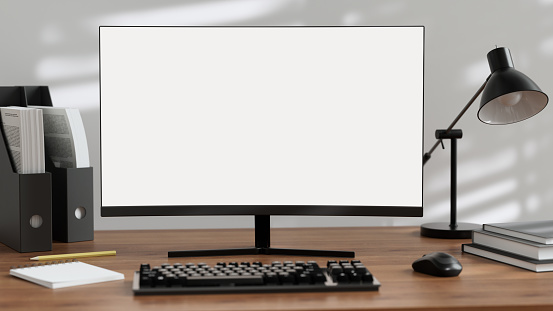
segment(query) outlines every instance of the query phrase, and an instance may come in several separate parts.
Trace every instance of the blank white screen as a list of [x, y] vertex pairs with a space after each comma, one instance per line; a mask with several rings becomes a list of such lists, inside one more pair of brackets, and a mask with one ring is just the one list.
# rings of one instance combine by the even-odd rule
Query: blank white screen
[[212, 205], [303, 205], [422, 206], [423, 60], [423, 27], [100, 27], [102, 206]]

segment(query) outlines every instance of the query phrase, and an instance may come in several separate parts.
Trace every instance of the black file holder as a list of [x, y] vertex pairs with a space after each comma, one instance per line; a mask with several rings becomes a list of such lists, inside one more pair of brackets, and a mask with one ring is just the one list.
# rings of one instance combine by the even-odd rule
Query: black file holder
[[[17, 174], [10, 157], [3, 127], [0, 126], [1, 133], [0, 156], [0, 242], [19, 252], [52, 251], [52, 206], [51, 173], [33, 174]], [[16, 89], [0, 87], [0, 106], [20, 106], [19, 102], [20, 92]], [[36, 219], [33, 226], [31, 222], [32, 216]]]
[[[48, 176], [48, 185], [42, 184], [43, 188], [48, 188], [48, 200], [42, 199], [48, 201], [48, 207], [50, 211], [50, 218], [44, 221], [43, 227], [47, 223], [50, 230], [48, 236], [50, 248], [45, 250], [51, 250], [51, 239], [63, 242], [72, 242], [93, 240], [94, 234], [93, 221], [94, 217], [93, 206], [93, 182], [92, 167], [82, 168], [57, 168], [50, 159], [46, 157], [46, 174], [16, 174], [10, 160], [7, 148], [7, 144], [4, 140], [3, 148], [5, 158], [0, 159], [0, 165], [6, 166], [5, 170], [0, 173], [0, 179], [11, 186], [15, 182], [7, 177], [11, 173], [23, 179], [33, 179], [28, 176], [43, 175]], [[48, 86], [15, 86], [13, 87], [0, 87], [0, 106], [52, 106], [52, 103]], [[34, 194], [20, 190], [12, 189], [13, 194], [19, 192], [21, 197], [32, 198]], [[13, 234], [13, 230], [0, 228], [1, 236]], [[0, 202], [4, 205], [4, 196], [0, 196]], [[78, 219], [76, 212], [78, 208], [81, 212]], [[36, 249], [26, 251], [40, 251]], [[16, 250], [20, 250], [9, 245]]]

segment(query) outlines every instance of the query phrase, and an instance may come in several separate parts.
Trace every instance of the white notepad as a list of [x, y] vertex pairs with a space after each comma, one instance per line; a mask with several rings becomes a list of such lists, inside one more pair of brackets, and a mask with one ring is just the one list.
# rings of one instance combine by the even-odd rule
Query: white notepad
[[124, 279], [124, 274], [92, 265], [77, 261], [71, 261], [69, 262], [57, 262], [49, 264], [29, 266], [29, 267], [14, 268], [10, 270], [10, 274], [12, 275], [49, 288], [59, 288], [110, 281]]

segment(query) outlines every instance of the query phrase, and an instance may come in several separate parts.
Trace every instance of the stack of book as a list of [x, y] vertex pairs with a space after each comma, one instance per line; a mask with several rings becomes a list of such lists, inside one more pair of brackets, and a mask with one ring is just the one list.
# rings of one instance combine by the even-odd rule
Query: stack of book
[[553, 221], [549, 220], [545, 221], [521, 222], [488, 224], [483, 224], [483, 230], [478, 230], [473, 232], [472, 244], [463, 244], [462, 248], [463, 252], [469, 253], [533, 271], [538, 272], [553, 271]]

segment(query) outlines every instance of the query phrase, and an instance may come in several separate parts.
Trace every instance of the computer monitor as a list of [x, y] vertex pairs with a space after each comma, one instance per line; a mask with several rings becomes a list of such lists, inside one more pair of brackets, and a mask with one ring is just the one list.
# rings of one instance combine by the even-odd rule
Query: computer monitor
[[[169, 256], [190, 256], [281, 252], [296, 255], [296, 250], [278, 250], [270, 248], [270, 215], [376, 216], [421, 217], [423, 209], [423, 120], [424, 26], [376, 27], [125, 27], [100, 26], [101, 198], [102, 217], [131, 216], [245, 215], [255, 215], [255, 248], [228, 251], [216, 250], [201, 252], [171, 252]], [[351, 252], [313, 252], [297, 253], [311, 255], [352, 256]]]

